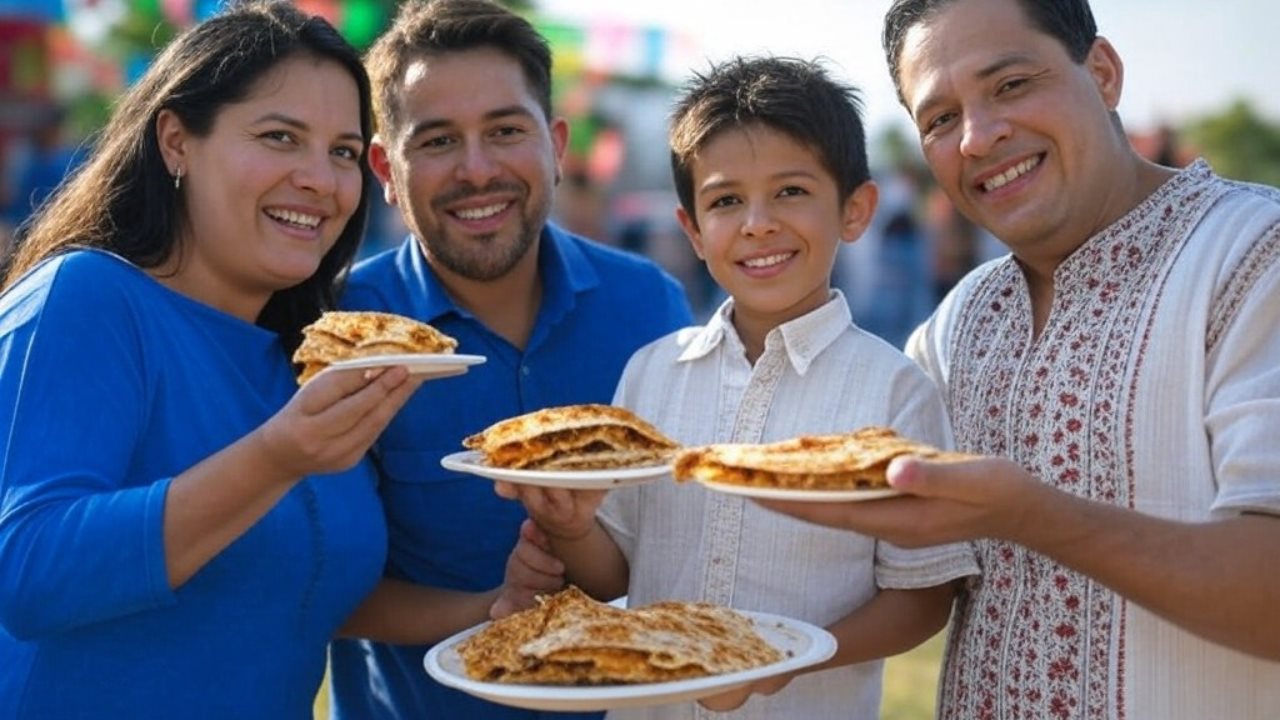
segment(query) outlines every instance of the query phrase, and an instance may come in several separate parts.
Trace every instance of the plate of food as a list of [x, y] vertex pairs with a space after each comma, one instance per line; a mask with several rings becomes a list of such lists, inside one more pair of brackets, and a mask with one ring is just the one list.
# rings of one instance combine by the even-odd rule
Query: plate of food
[[538, 606], [458, 633], [433, 647], [424, 658], [424, 668], [438, 682], [492, 702], [526, 709], [560, 711], [594, 711], [692, 701], [731, 690], [747, 683], [821, 663], [833, 655], [837, 644], [829, 632], [806, 622], [768, 613], [739, 611], [706, 603], [668, 601], [633, 609], [622, 609], [592, 600], [573, 586], [541, 600]]
[[504, 420], [464, 439], [463, 444], [468, 450], [447, 455], [441, 462], [447, 469], [515, 483], [574, 489], [603, 489], [652, 481], [670, 475], [670, 459], [680, 446], [655, 427], [625, 408], [596, 404], [582, 404], [547, 408]]
[[457, 341], [428, 324], [398, 314], [369, 311], [329, 311], [303, 329], [303, 341], [293, 355], [293, 362], [302, 366], [298, 379], [299, 385], [328, 369], [353, 369], [404, 366], [411, 373], [435, 378], [464, 374], [470, 366], [485, 362], [485, 356], [456, 354]]
[[909, 455], [937, 462], [959, 462], [974, 459], [972, 455], [947, 451], [902, 437], [890, 427], [870, 426], [849, 433], [825, 435], [804, 435], [772, 443], [746, 444], [716, 444], [687, 448], [679, 452], [673, 462], [673, 477], [678, 482], [696, 481], [711, 490], [756, 498], [816, 502], [842, 502], [875, 500], [903, 494], [889, 486], [886, 476], [888, 465], [896, 456]]

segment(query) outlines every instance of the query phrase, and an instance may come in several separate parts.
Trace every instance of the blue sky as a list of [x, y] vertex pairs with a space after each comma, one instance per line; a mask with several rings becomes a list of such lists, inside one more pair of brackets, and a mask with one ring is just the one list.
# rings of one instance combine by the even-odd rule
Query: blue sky
[[[1280, 124], [1280, 3], [1271, 0], [1097, 0], [1091, 3], [1101, 31], [1117, 47], [1126, 65], [1125, 92], [1120, 111], [1130, 129], [1147, 129], [1165, 120], [1174, 124], [1220, 109], [1237, 97], [1249, 98], [1263, 115]], [[588, 23], [598, 21], [667, 28], [690, 37], [700, 52], [693, 60], [718, 59], [736, 53], [765, 52], [828, 57], [835, 70], [864, 90], [870, 130], [906, 119], [893, 94], [879, 46], [880, 22], [890, 0], [537, 0], [541, 12], [552, 18]]]

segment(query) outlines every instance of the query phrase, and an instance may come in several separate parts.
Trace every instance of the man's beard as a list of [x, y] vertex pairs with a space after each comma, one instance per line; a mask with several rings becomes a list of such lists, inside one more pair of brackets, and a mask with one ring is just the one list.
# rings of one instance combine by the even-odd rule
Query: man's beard
[[[549, 203], [531, 209], [517, 201], [517, 209], [520, 213], [515, 236], [505, 241], [498, 233], [451, 239], [442, 224], [430, 229], [424, 227], [423, 240], [430, 257], [452, 273], [474, 281], [492, 281], [505, 276], [522, 260], [539, 236], [549, 214]], [[437, 200], [433, 205], [441, 217], [446, 213], [439, 208], [475, 192], [456, 192]], [[528, 201], [528, 195], [522, 195], [522, 201]]]

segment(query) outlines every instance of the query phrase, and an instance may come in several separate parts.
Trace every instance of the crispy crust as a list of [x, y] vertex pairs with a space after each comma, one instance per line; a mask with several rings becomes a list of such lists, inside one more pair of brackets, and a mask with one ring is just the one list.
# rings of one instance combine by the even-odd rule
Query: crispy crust
[[464, 447], [482, 452], [487, 463], [496, 467], [523, 469], [601, 469], [653, 464], [665, 461], [680, 446], [649, 423], [624, 408], [598, 404], [584, 404], [548, 408], [498, 422], [481, 432], [463, 439]]
[[293, 362], [303, 366], [298, 379], [301, 385], [334, 362], [368, 356], [406, 353], [451, 354], [457, 346], [456, 340], [428, 325], [404, 316], [389, 313], [366, 311], [330, 311], [322, 314], [318, 320], [303, 329], [304, 339], [293, 355]]
[[683, 450], [675, 457], [673, 475], [677, 481], [698, 480], [753, 486], [798, 489], [850, 489], [889, 487], [885, 475], [890, 460], [901, 455], [913, 455], [941, 462], [956, 462], [972, 459], [970, 455], [946, 451], [901, 437], [890, 427], [870, 426], [851, 433], [836, 435], [807, 435], [769, 444], [715, 444]]
[[725, 673], [768, 664], [782, 659], [782, 654], [759, 636], [749, 619], [729, 609], [704, 603], [668, 601], [626, 611], [590, 599], [572, 585], [557, 595], [541, 598], [538, 606], [495, 622], [460, 645], [458, 651], [470, 678], [494, 682], [528, 684], [585, 685], [657, 682]]

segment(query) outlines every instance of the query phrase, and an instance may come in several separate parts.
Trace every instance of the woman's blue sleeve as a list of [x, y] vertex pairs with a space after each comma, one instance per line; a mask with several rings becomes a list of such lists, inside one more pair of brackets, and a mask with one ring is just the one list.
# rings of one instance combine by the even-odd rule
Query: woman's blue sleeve
[[132, 306], [133, 297], [103, 285], [104, 279], [74, 272], [57, 261], [46, 264], [0, 300], [0, 623], [13, 637], [30, 639], [172, 603], [175, 597], [168, 585], [163, 546], [163, 511], [170, 478], [132, 478], [130, 469], [143, 434], [149, 390], [137, 314], [145, 309]]

